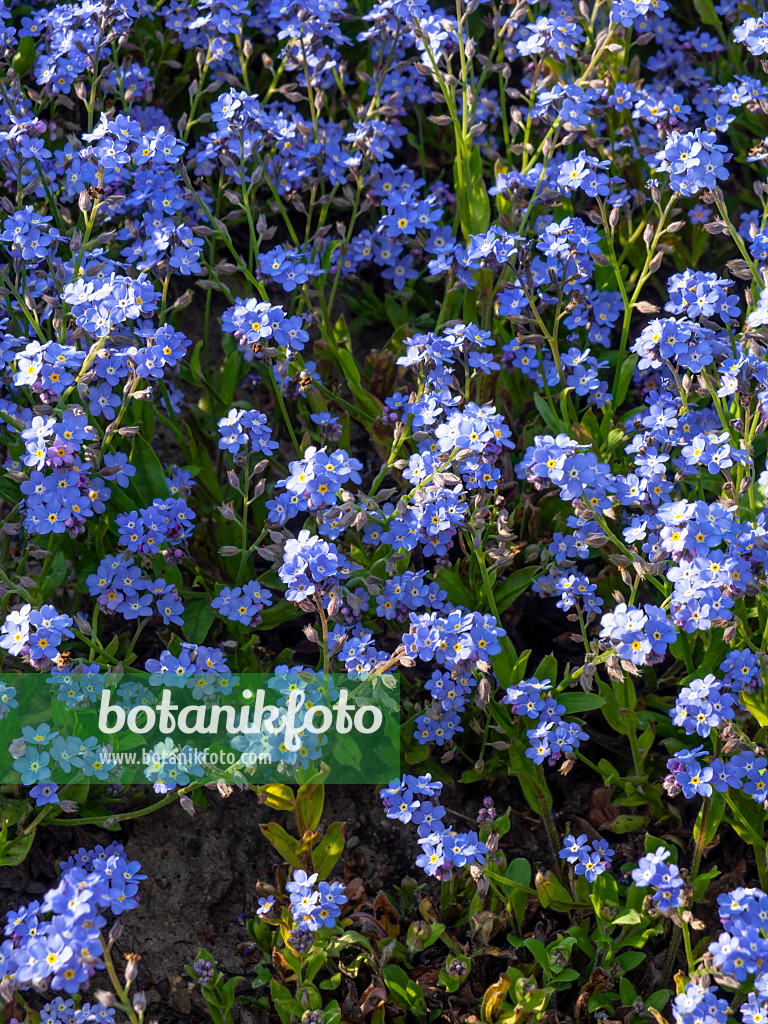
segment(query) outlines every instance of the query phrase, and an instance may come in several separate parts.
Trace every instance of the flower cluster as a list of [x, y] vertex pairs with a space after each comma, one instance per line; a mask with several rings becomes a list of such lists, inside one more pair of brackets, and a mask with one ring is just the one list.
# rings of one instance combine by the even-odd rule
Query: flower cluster
[[271, 455], [278, 447], [277, 443], [271, 439], [271, 432], [265, 415], [255, 410], [232, 409], [229, 414], [218, 421], [218, 429], [221, 436], [218, 443], [220, 448], [232, 454], [238, 453], [244, 446], [249, 445], [254, 452], [260, 452], [266, 456]]
[[59, 647], [64, 639], [72, 639], [74, 635], [71, 628], [74, 624], [73, 618], [65, 613], [58, 613], [54, 606], [47, 604], [33, 610], [30, 604], [26, 604], [6, 615], [0, 635], [0, 646], [13, 655], [28, 658], [32, 664], [36, 664], [42, 667], [50, 663], [57, 656]]
[[589, 844], [587, 835], [583, 834], [577, 837], [567, 834], [563, 840], [563, 847], [559, 852], [559, 857], [573, 866], [576, 875], [583, 875], [587, 882], [592, 882], [601, 874], [610, 868], [612, 857], [616, 854], [607, 842], [601, 839]]
[[308, 875], [302, 870], [297, 869], [290, 880], [286, 883], [286, 890], [289, 894], [292, 918], [298, 928], [312, 932], [327, 927], [333, 927], [340, 915], [342, 906], [347, 902], [343, 883], [319, 881], [317, 873]]
[[550, 680], [540, 680], [533, 678], [507, 688], [501, 703], [510, 705], [510, 713], [537, 723], [535, 728], [526, 730], [529, 745], [525, 755], [538, 765], [547, 760], [549, 764], [555, 764], [565, 755], [572, 753], [589, 737], [576, 720], [566, 721], [561, 717], [566, 708], [548, 693], [554, 688]]
[[283, 553], [283, 562], [278, 571], [280, 578], [288, 587], [286, 594], [287, 599], [298, 603], [313, 595], [322, 593], [351, 573], [353, 567], [332, 542], [327, 542], [317, 535], [311, 536], [308, 530], [301, 530], [297, 538], [286, 540]]
[[380, 791], [387, 818], [405, 823], [412, 823], [418, 826], [418, 842], [423, 851], [416, 859], [416, 865], [420, 867], [430, 876], [436, 876], [444, 880], [451, 877], [453, 870], [475, 864], [484, 865], [488, 849], [485, 843], [479, 839], [477, 832], [457, 833], [448, 828], [442, 821], [446, 812], [445, 807], [433, 801], [440, 795], [442, 783], [432, 780], [431, 775], [417, 777], [406, 774], [400, 779], [392, 780], [389, 785]]
[[[3, 975], [14, 989], [21, 991], [46, 984], [52, 991], [74, 995], [103, 967], [101, 930], [106, 926], [105, 910], [118, 915], [137, 906], [139, 883], [147, 877], [142, 874], [139, 862], [128, 859], [122, 846], [116, 842], [106, 847], [97, 846], [92, 850], [81, 849], [61, 865], [62, 874], [58, 885], [46, 893], [42, 899], [7, 913], [4, 933], [6, 937], [0, 948]], [[66, 1019], [73, 1024], [77, 1017], [70, 1002]], [[83, 1020], [100, 1019], [84, 1012]]]
[[[760, 1024], [768, 1011], [768, 977], [764, 969], [768, 940], [765, 936], [768, 910], [768, 897], [762, 889], [741, 887], [717, 896], [717, 904], [723, 930], [715, 941], [709, 943], [708, 952], [712, 965], [722, 980], [732, 979], [741, 986], [739, 1013], [744, 1024]], [[673, 1001], [674, 1024], [690, 1024], [698, 1018], [724, 1023], [730, 1011], [727, 1001], [720, 997], [716, 984], [706, 984], [710, 979], [705, 975], [688, 982]]]
[[630, 874], [636, 885], [643, 888], [652, 887], [654, 901], [659, 910], [664, 911], [680, 907], [685, 897], [684, 882], [676, 863], [668, 863], [670, 851], [661, 846], [654, 851], [647, 853], [639, 860], [638, 865]]

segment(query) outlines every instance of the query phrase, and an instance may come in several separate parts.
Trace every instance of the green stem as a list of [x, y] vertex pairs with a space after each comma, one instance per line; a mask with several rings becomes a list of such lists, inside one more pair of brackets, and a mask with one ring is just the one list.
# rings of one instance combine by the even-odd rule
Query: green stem
[[119, 979], [111, 958], [110, 946], [100, 933], [99, 936], [104, 958], [105, 967], [116, 995], [120, 1001], [122, 1010], [128, 1017], [132, 1024], [140, 1024], [139, 1019], [130, 1004], [128, 996], [128, 986], [124, 988]]
[[[145, 816], [173, 802], [178, 798], [199, 788], [205, 783], [199, 782], [190, 784], [169, 794], [161, 799], [138, 810], [127, 812], [109, 817], [110, 821], [115, 824]], [[74, 825], [87, 825], [92, 824], [103, 825], [106, 819], [104, 815], [77, 819], [66, 818], [52, 820], [51, 825], [60, 825], [68, 827]]]
[[540, 806], [540, 812], [546, 830], [554, 865], [553, 872], [559, 882], [564, 884], [559, 855], [560, 840], [552, 820], [550, 802], [546, 799], [549, 792], [541, 765], [536, 765], [535, 767], [538, 784], [536, 788]]
[[[685, 924], [682, 929], [676, 928], [670, 946], [664, 966], [663, 977], [663, 985], [667, 984], [672, 976], [675, 961], [682, 937], [684, 938], [689, 972], [693, 970], [692, 961], [692, 952], [690, 948], [690, 937]], [[699, 827], [689, 879], [690, 885], [695, 881], [702, 859], [706, 838], [708, 817], [711, 804], [711, 797], [704, 797], [701, 813], [701, 822]]]

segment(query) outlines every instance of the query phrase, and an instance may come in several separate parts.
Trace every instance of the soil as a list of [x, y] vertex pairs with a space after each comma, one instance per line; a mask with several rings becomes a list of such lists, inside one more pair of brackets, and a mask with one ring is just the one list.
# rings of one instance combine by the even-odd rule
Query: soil
[[[94, 828], [40, 828], [29, 857], [18, 867], [0, 869], [0, 911], [10, 910], [41, 896], [56, 880], [58, 862], [82, 845], [89, 847], [119, 838], [132, 858], [139, 859], [148, 878], [141, 886], [140, 906], [122, 916], [123, 932], [115, 947], [114, 963], [121, 968], [123, 953], [141, 953], [136, 988], [145, 990], [148, 1000], [147, 1021], [174, 1024], [207, 1019], [196, 990], [185, 970], [203, 946], [214, 956], [218, 968], [227, 976], [255, 974], [255, 965], [247, 950], [246, 916], [253, 917], [257, 903], [257, 883], [273, 883], [281, 861], [259, 830], [259, 823], [277, 819], [291, 831], [291, 818], [262, 805], [254, 794], [236, 792], [226, 799], [209, 790], [209, 804], [191, 817], [177, 804], [125, 824], [120, 834]], [[336, 820], [345, 821], [346, 846], [333, 878], [360, 878], [371, 902], [379, 891], [390, 889], [409, 875], [423, 880], [413, 863], [415, 845], [409, 828], [385, 819], [375, 786], [328, 786], [322, 827]], [[522, 806], [512, 780], [501, 779], [493, 787], [499, 809], [506, 807], [504, 797], [512, 801], [512, 827], [503, 844], [508, 856], [527, 856], [534, 864], [548, 859], [542, 826]], [[448, 807], [464, 817], [455, 818], [458, 827], [469, 829], [488, 787], [471, 786], [445, 792]], [[427, 882], [427, 891], [437, 899], [438, 884]], [[255, 1020], [245, 1010], [240, 1024]], [[456, 803], [459, 792], [466, 803]]]
[[[237, 791], [227, 798], [208, 790], [208, 804], [191, 816], [177, 804], [125, 823], [119, 833], [92, 828], [40, 828], [29, 857], [18, 867], [0, 869], [0, 911], [10, 910], [39, 897], [57, 880], [57, 863], [81, 846], [91, 847], [118, 838], [148, 876], [141, 886], [139, 907], [122, 915], [123, 932], [115, 947], [118, 969], [125, 953], [141, 954], [136, 988], [145, 990], [148, 1000], [147, 1021], [171, 1024], [209, 1019], [185, 967], [193, 962], [200, 946], [208, 950], [225, 976], [244, 975], [243, 991], [251, 990], [247, 979], [257, 971], [254, 958], [248, 955], [247, 918], [255, 915], [259, 883], [272, 884], [282, 862], [261, 833], [258, 825], [275, 819], [292, 831], [292, 818], [261, 805], [254, 793]], [[390, 892], [408, 875], [423, 883], [424, 877], [414, 864], [416, 850], [412, 829], [385, 818], [376, 786], [328, 786], [321, 829], [336, 820], [345, 822], [346, 847], [333, 876], [347, 882], [359, 877], [371, 902], [381, 890]], [[444, 788], [443, 799], [457, 828], [472, 829], [483, 798], [492, 794], [498, 813], [510, 808], [510, 828], [501, 845], [508, 858], [525, 856], [535, 868], [551, 863], [546, 834], [539, 818], [529, 810], [514, 778], [500, 777], [493, 782]], [[552, 771], [556, 827], [564, 834], [574, 817], [579, 832], [591, 800], [595, 778], [577, 764], [567, 779]], [[505, 624], [519, 648], [542, 642], [541, 615], [546, 618], [548, 636], [555, 637], [569, 624], [551, 602], [537, 600], [538, 620], [524, 599], [512, 606]], [[439, 885], [429, 880], [425, 890], [439, 901]], [[251, 1024], [259, 1019], [244, 1010], [239, 1024]], [[567, 659], [568, 651], [550, 640], [547, 646]]]
[[[261, 833], [258, 825], [275, 819], [292, 831], [291, 817], [261, 805], [255, 793], [236, 791], [226, 798], [208, 790], [209, 803], [191, 816], [175, 803], [153, 814], [127, 822], [118, 834], [92, 827], [40, 828], [27, 860], [17, 867], [0, 869], [0, 912], [10, 910], [41, 896], [57, 880], [56, 864], [80, 846], [90, 847], [119, 837], [131, 858], [139, 859], [147, 879], [141, 886], [139, 907], [122, 915], [123, 932], [115, 946], [114, 961], [120, 971], [125, 953], [141, 954], [137, 987], [148, 995], [147, 1024], [197, 1024], [210, 1019], [195, 985], [185, 972], [202, 946], [211, 953], [225, 977], [243, 976], [238, 993], [251, 993], [258, 960], [250, 954], [245, 921], [256, 912], [259, 883], [272, 884], [283, 863]], [[336, 820], [345, 822], [346, 847], [332, 877], [348, 882], [360, 878], [369, 904], [381, 890], [390, 892], [409, 875], [422, 884], [425, 878], [414, 865], [415, 845], [411, 828], [385, 819], [376, 787], [370, 786], [328, 786], [321, 830]], [[500, 777], [493, 782], [444, 788], [443, 797], [453, 824], [469, 831], [484, 796], [492, 794], [498, 812], [510, 808], [510, 829], [500, 844], [508, 859], [525, 856], [535, 869], [552, 864], [542, 821], [527, 808], [514, 778]], [[610, 791], [596, 786], [594, 776], [578, 763], [567, 778], [554, 771], [547, 773], [555, 803], [554, 823], [560, 834], [596, 830], [616, 814], [610, 806]], [[719, 885], [749, 884], [740, 850], [713, 850], [725, 875]], [[612, 835], [618, 863], [636, 860], [642, 854], [642, 832], [632, 836]], [[234, 1006], [234, 1024], [271, 1024], [273, 1018], [257, 1007], [251, 1009]], [[692, 822], [682, 821], [675, 831], [684, 846], [689, 839]], [[439, 884], [427, 879], [424, 891], [439, 903]], [[600, 757], [598, 735], [584, 748], [589, 755]], [[95, 978], [93, 989], [109, 987], [106, 979]], [[537, 927], [557, 927], [556, 921], [545, 921]]]

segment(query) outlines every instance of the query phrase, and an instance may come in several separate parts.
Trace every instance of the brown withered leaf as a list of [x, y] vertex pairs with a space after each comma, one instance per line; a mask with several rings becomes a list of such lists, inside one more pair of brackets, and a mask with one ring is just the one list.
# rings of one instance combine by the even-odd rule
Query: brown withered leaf
[[612, 787], [598, 786], [589, 791], [588, 798], [588, 805], [587, 818], [597, 830], [608, 821], [612, 820], [616, 815], [616, 809], [611, 806]]
[[276, 947], [272, 951], [272, 962], [279, 975], [284, 978], [293, 973], [284, 956]]
[[400, 919], [397, 911], [386, 895], [382, 892], [379, 892], [374, 901], [373, 909], [377, 921], [390, 938], [397, 938], [400, 931]]
[[589, 979], [582, 989], [575, 1006], [575, 1018], [577, 1022], [587, 1021], [589, 1017], [588, 1008], [588, 1004], [592, 995], [598, 992], [604, 992], [611, 986], [611, 980], [608, 974], [600, 968], [595, 968], [592, 973]]
[[382, 926], [372, 915], [358, 912], [351, 915], [351, 919], [355, 928], [361, 932], [364, 936], [376, 938], [376, 940], [390, 938]]
[[346, 908], [347, 912], [360, 906], [363, 902], [365, 898], [365, 888], [361, 877], [354, 877], [345, 883], [345, 894], [347, 898]]
[[372, 1012], [385, 1003], [387, 994], [385, 988], [372, 982], [361, 996], [359, 1002], [359, 1007], [363, 1017]]

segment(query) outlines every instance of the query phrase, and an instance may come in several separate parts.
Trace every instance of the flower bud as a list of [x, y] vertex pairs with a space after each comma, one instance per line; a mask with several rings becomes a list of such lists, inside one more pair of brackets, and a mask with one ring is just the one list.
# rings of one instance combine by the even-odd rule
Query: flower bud
[[136, 978], [138, 974], [138, 963], [141, 958], [141, 954], [130, 953], [125, 954], [126, 964], [124, 975], [125, 984], [131, 984]]

